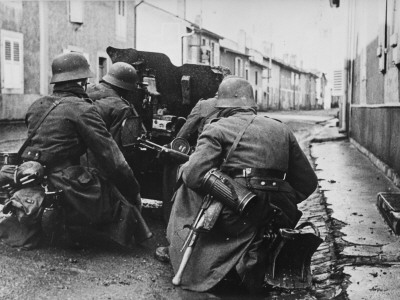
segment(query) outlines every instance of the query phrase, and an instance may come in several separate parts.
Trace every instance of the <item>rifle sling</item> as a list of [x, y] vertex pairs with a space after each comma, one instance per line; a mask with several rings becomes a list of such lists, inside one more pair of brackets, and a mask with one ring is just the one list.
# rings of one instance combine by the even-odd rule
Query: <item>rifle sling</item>
[[225, 166], [227, 162], [236, 148], [239, 142], [247, 129], [254, 120], [256, 117], [256, 115], [254, 115], [241, 130], [234, 141], [226, 157], [220, 167], [220, 170], [222, 170]]
[[62, 98], [53, 102], [53, 103], [41, 117], [23, 144], [20, 148], [17, 154], [17, 160], [19, 164], [21, 161], [21, 157], [24, 151], [31, 141], [33, 137], [45, 119], [53, 109], [54, 109], [66, 98]]

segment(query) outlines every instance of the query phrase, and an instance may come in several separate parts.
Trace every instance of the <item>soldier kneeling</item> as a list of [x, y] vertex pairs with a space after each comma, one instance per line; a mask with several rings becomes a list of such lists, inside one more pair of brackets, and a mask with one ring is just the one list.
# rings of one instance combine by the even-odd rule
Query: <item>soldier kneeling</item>
[[[44, 168], [45, 181], [36, 187], [42, 195], [47, 191], [41, 186], [45, 186], [48, 192], [63, 190], [62, 205], [68, 225], [81, 225], [97, 229], [114, 241], [123, 246], [130, 246], [133, 240], [137, 240], [150, 235], [148, 232], [143, 234], [145, 224], [140, 213], [141, 201], [139, 184], [92, 102], [88, 97], [85, 91], [88, 78], [93, 76], [85, 56], [77, 53], [67, 53], [56, 57], [52, 64], [53, 75], [50, 82], [54, 84], [53, 95], [43, 97], [37, 100], [30, 106], [26, 115], [26, 122], [28, 129], [28, 138], [21, 148], [18, 153], [20, 161], [26, 162], [30, 161], [40, 163]], [[0, 238], [11, 245], [29, 248], [36, 247], [40, 238], [40, 233], [35, 235], [34, 241], [27, 242], [22, 239], [15, 241], [12, 236], [22, 226], [27, 225], [20, 222], [12, 228], [3, 219], [0, 225]], [[106, 174], [100, 174], [96, 169], [80, 166], [80, 158], [89, 148]], [[3, 176], [3, 183], [7, 184], [7, 176]], [[12, 206], [18, 206], [17, 201], [11, 201]]]

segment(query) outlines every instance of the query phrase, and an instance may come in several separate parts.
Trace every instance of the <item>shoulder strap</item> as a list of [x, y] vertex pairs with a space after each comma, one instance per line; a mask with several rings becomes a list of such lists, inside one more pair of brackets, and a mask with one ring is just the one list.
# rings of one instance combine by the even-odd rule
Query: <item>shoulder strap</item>
[[254, 115], [241, 130], [237, 136], [230, 149], [226, 157], [223, 161], [220, 168], [221, 168], [226, 165], [227, 162], [236, 148], [239, 142], [244, 134], [246, 130], [256, 117], [256, 115]]
[[17, 154], [17, 160], [21, 162], [21, 158], [22, 154], [30, 142], [40, 126], [43, 122], [44, 120], [54, 108], [58, 106], [65, 98], [61, 98], [57, 100], [53, 102], [53, 103], [42, 116], [33, 129], [28, 137], [23, 144], [19, 150]]

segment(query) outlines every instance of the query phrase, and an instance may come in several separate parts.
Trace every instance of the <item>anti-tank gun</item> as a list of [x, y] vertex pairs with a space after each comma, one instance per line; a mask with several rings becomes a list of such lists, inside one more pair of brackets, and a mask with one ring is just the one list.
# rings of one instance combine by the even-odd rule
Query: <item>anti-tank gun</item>
[[[160, 200], [169, 205], [175, 183], [177, 168], [180, 162], [175, 159], [171, 159], [171, 152], [159, 149], [160, 145], [171, 145], [172, 150], [177, 142], [175, 138], [179, 130], [183, 125], [189, 113], [199, 100], [214, 97], [223, 78], [223, 73], [220, 68], [205, 65], [185, 64], [179, 67], [174, 66], [165, 54], [152, 52], [140, 51], [133, 49], [120, 49], [108, 47], [107, 52], [113, 62], [126, 62], [135, 67], [139, 76], [139, 83], [137, 91], [130, 100], [140, 117], [141, 123], [145, 126], [133, 125], [134, 130], [127, 125], [122, 135], [126, 139], [124, 144], [129, 146], [124, 149], [128, 161], [132, 167], [141, 186], [141, 194], [143, 198]], [[164, 217], [168, 220], [170, 207], [164, 207]], [[138, 143], [137, 137], [145, 137], [146, 143]], [[126, 125], [130, 123], [134, 124], [136, 122], [126, 122]]]

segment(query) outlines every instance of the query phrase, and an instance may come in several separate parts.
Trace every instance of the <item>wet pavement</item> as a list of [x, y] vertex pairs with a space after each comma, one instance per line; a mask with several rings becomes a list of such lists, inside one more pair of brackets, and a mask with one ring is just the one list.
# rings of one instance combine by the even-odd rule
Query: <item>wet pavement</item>
[[[381, 192], [396, 192], [400, 191], [383, 173], [342, 134], [338, 133], [335, 119], [327, 119], [325, 127], [315, 134], [311, 139], [310, 154], [315, 166], [319, 182], [318, 193], [320, 194], [319, 203], [326, 208], [325, 215], [320, 213], [316, 206], [309, 202], [312, 198], [301, 204], [307, 213], [314, 211], [307, 218], [319, 224], [323, 218], [329, 230], [325, 240], [313, 257], [314, 280], [317, 298], [324, 299], [400, 299], [400, 237], [396, 236], [380, 214], [377, 205], [377, 194]], [[326, 265], [314, 259], [319, 256], [323, 257], [330, 256], [329, 260]], [[285, 121], [304, 118], [304, 116], [291, 116], [285, 115]]]

